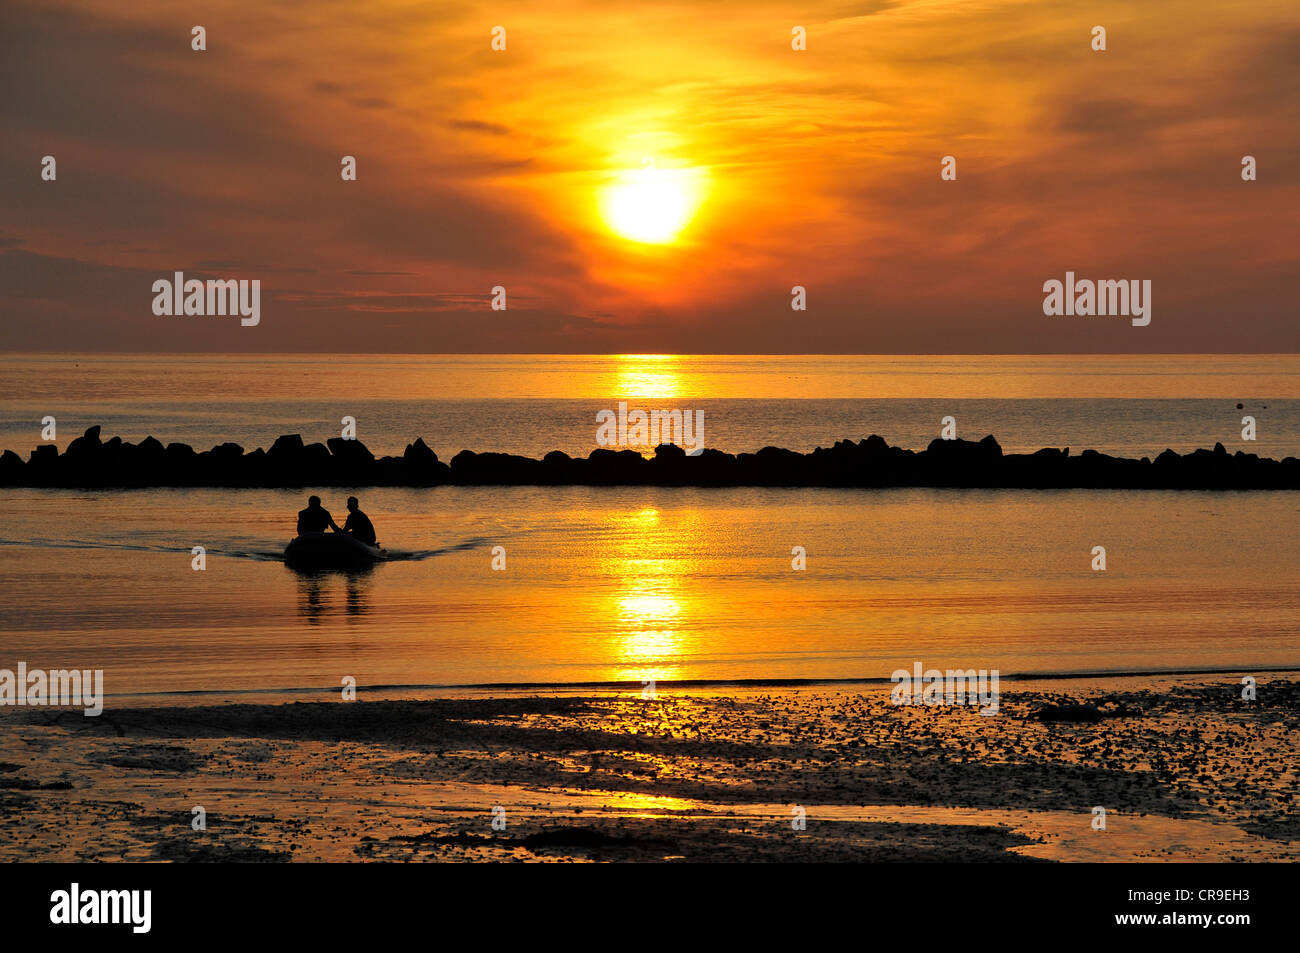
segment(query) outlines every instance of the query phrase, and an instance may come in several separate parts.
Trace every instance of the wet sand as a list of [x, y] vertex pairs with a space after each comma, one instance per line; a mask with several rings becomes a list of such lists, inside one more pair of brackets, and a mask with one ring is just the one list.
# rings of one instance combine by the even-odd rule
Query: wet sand
[[[1000, 714], [987, 718], [971, 707], [894, 707], [886, 685], [720, 690], [665, 688], [652, 700], [635, 693], [541, 692], [394, 698], [361, 692], [358, 701], [232, 703], [170, 699], [145, 707], [109, 707], [99, 719], [59, 710], [0, 709], [0, 860], [53, 861], [608, 861], [1256, 861], [1300, 859], [1300, 825], [1296, 812], [1300, 675], [1251, 673], [1259, 679], [1259, 701], [1243, 702], [1239, 674], [1003, 683]], [[1094, 722], [1044, 722], [1034, 715], [1047, 705], [1091, 703], [1117, 715]], [[193, 807], [206, 811], [207, 831], [192, 830]], [[1106, 808], [1106, 830], [1093, 830], [1093, 807]]]

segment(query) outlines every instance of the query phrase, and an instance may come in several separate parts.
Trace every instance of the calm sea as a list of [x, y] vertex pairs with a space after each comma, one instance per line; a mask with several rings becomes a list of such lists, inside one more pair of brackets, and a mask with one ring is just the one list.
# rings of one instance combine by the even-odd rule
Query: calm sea
[[[1288, 493], [442, 487], [359, 491], [385, 545], [402, 558], [360, 575], [295, 573], [278, 561], [304, 494], [262, 490], [161, 490], [118, 492], [0, 490], [0, 666], [103, 668], [110, 693], [334, 687], [350, 675], [361, 685], [445, 685], [629, 680], [887, 677], [898, 666], [997, 668], [1008, 673], [1292, 667], [1300, 664], [1300, 495]], [[704, 409], [706, 445], [737, 452], [774, 444], [802, 450], [876, 432], [899, 445], [923, 448], [952, 414], [963, 437], [994, 433], [1009, 451], [1066, 445], [1136, 455], [1222, 443], [1277, 457], [1300, 453], [1300, 360], [1293, 356], [1097, 357], [429, 357], [15, 356], [0, 357], [0, 445], [27, 453], [38, 442], [41, 417], [55, 416], [62, 445], [92, 422], [132, 440], [148, 434], [205, 448], [228, 439], [255, 447], [289, 431], [317, 441], [338, 434], [341, 416], [356, 417], [359, 437], [377, 452], [397, 452], [419, 434], [446, 459], [462, 448], [540, 454], [552, 448], [583, 454], [595, 446], [596, 411], [617, 407]], [[1256, 417], [1258, 441], [1241, 440], [1241, 417]], [[1107, 571], [1091, 570], [1093, 546], [1106, 547]], [[205, 571], [190, 568], [194, 545], [208, 552]], [[328, 490], [325, 504], [340, 513], [346, 491]], [[806, 570], [791, 568], [796, 546], [806, 551]], [[493, 570], [493, 547], [504, 549], [505, 569]]]

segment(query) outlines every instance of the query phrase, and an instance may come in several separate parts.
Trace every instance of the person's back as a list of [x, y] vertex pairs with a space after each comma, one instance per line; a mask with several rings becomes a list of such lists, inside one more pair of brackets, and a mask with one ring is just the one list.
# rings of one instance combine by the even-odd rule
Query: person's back
[[324, 532], [331, 527], [337, 528], [330, 513], [321, 506], [319, 497], [312, 496], [306, 509], [301, 510], [298, 515], [297, 526], [298, 535], [309, 532]]
[[344, 526], [344, 532], [351, 534], [354, 538], [371, 545], [376, 545], [377, 539], [375, 530], [372, 523], [365, 513], [359, 509], [358, 502], [355, 497], [350, 497], [347, 502], [349, 514]]

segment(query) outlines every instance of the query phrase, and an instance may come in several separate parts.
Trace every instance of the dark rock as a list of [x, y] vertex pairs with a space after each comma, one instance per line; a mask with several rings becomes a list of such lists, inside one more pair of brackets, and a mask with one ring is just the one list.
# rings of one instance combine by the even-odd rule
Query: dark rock
[[545, 482], [550, 485], [581, 484], [587, 482], [588, 465], [586, 460], [575, 460], [565, 453], [557, 450], [549, 452], [542, 458], [542, 470], [545, 475]]
[[438, 462], [437, 454], [425, 444], [422, 437], [418, 437], [414, 443], [407, 445], [402, 458], [409, 463], [420, 465], [425, 465]]
[[640, 454], [632, 450], [615, 451], [608, 448], [600, 447], [591, 451], [587, 459], [589, 476], [587, 481], [598, 485], [616, 485], [620, 484], [639, 485], [647, 482], [647, 469], [648, 461]]
[[669, 443], [667, 444], [661, 444], [655, 448], [655, 458], [658, 460], [672, 461], [685, 459], [686, 451], [681, 447], [675, 444]]
[[411, 485], [414, 481], [408, 474], [404, 458], [392, 456], [385, 456], [377, 459], [369, 469], [370, 476], [370, 485], [387, 486], [394, 486]]
[[160, 458], [165, 451], [164, 445], [158, 440], [148, 435], [138, 446], [137, 448], [141, 457], [146, 460], [156, 460]]
[[859, 441], [843, 440], [805, 454], [773, 446], [735, 456], [708, 448], [689, 456], [680, 445], [661, 444], [651, 460], [630, 449], [595, 448], [584, 460], [554, 450], [539, 460], [511, 454], [462, 451], [447, 465], [418, 437], [399, 457], [376, 458], [360, 441], [331, 438], [327, 443], [304, 444], [300, 435], [280, 436], [268, 450], [248, 451], [229, 441], [199, 454], [183, 442], [164, 445], [149, 436], [137, 446], [114, 437], [102, 443], [98, 426], [90, 428], [61, 455], [52, 443], [37, 447], [26, 464], [13, 450], [0, 455], [0, 484], [11, 486], [350, 486], [515, 485], [814, 486], [841, 487], [930, 486], [945, 487], [1279, 489], [1300, 490], [1300, 460], [1291, 456], [1279, 461], [1240, 451], [1229, 455], [1221, 443], [1183, 455], [1167, 449], [1154, 460], [1117, 458], [1087, 448], [1074, 458], [1068, 449], [1045, 448], [1030, 454], [1004, 454], [996, 439], [934, 441], [921, 453], [891, 446], [876, 434]]
[[1099, 722], [1103, 717], [1102, 713], [1096, 706], [1089, 704], [1072, 704], [1068, 705], [1047, 705], [1034, 713], [1038, 720], [1087, 723]]
[[712, 449], [706, 448], [696, 454], [687, 456], [681, 468], [683, 478], [680, 482], [685, 485], [712, 486], [723, 486], [736, 485], [740, 479], [736, 456]]
[[1027, 455], [1011, 454], [1003, 456], [1001, 472], [1005, 478], [1002, 482], [1008, 485], [1031, 488], [1042, 488], [1064, 485], [1067, 481], [1070, 464], [1069, 448], [1043, 448]]
[[977, 442], [969, 441], [960, 438], [947, 440], [935, 438], [921, 455], [922, 476], [921, 481], [924, 485], [943, 486], [992, 486], [998, 483], [996, 471], [1002, 460], [1002, 449], [995, 439], [990, 435]]
[[190, 485], [209, 476], [205, 473], [197, 471], [198, 457], [193, 448], [186, 444], [174, 442], [165, 447], [162, 465], [164, 469], [164, 479], [171, 485]]
[[648, 463], [647, 480], [655, 485], [668, 486], [679, 486], [700, 482], [693, 476], [686, 452], [683, 447], [673, 444], [660, 444], [655, 448], [654, 456]]
[[1003, 450], [991, 434], [977, 442], [970, 441], [959, 438], [950, 439], [934, 438], [924, 452], [945, 459], [978, 462], [1000, 458]]
[[417, 438], [415, 442], [406, 446], [403, 456], [403, 472], [407, 474], [404, 482], [414, 485], [437, 485], [451, 481], [451, 469], [447, 464], [440, 462], [435, 452], [425, 444], [422, 438]]
[[64, 453], [65, 457], [78, 463], [86, 463], [99, 456], [102, 449], [100, 437], [101, 430], [100, 426], [96, 425], [87, 429], [82, 436], [71, 441]]
[[546, 482], [543, 478], [544, 465], [540, 461], [520, 456], [495, 452], [475, 453], [467, 450], [459, 453], [449, 462], [453, 481], [458, 484], [486, 484], [505, 485], [528, 484]]
[[804, 455], [784, 448], [766, 446], [753, 455], [742, 454], [737, 458], [742, 467], [755, 475], [757, 484], [772, 486], [794, 486], [803, 485], [808, 479]]
[[322, 471], [327, 468], [331, 459], [330, 451], [324, 444], [317, 442], [304, 446], [301, 457], [303, 464], [312, 470]]
[[330, 452], [334, 457], [351, 465], [363, 465], [374, 461], [374, 456], [360, 440], [335, 437], [328, 439], [327, 444]]
[[56, 445], [52, 444], [41, 444], [34, 449], [29, 459], [29, 464], [40, 467], [51, 466], [58, 457], [58, 450]]
[[267, 452], [268, 458], [273, 462], [288, 459], [296, 458], [304, 448], [304, 443], [300, 434], [279, 436], [274, 442], [272, 446]]
[[7, 486], [20, 486], [25, 475], [26, 464], [18, 454], [6, 449], [0, 456], [0, 485]]
[[335, 437], [329, 439], [327, 443], [330, 454], [331, 477], [330, 482], [340, 485], [352, 485], [365, 482], [374, 462], [374, 456], [360, 440]]

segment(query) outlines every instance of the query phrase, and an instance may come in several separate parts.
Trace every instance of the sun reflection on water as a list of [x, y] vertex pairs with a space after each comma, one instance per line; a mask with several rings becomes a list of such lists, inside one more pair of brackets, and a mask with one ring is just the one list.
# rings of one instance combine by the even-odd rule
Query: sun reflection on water
[[618, 680], [648, 681], [668, 678], [676, 668], [675, 660], [681, 654], [682, 641], [677, 628], [683, 609], [674, 592], [676, 581], [671, 577], [638, 575], [636, 563], [629, 563], [628, 582], [618, 596], [616, 617], [618, 653], [631, 666], [619, 672]]
[[667, 400], [680, 396], [682, 391], [682, 381], [679, 373], [678, 358], [674, 355], [636, 354], [618, 355], [619, 363], [616, 374], [617, 395], [621, 398], [644, 398]]
[[663, 511], [650, 504], [612, 516], [619, 528], [603, 571], [609, 583], [602, 614], [609, 620], [611, 655], [618, 660], [605, 676], [611, 680], [640, 682], [681, 679], [689, 660], [701, 654], [698, 632], [701, 595], [692, 582], [700, 568], [696, 554], [692, 554], [690, 542], [703, 532], [701, 513], [678, 510]]

